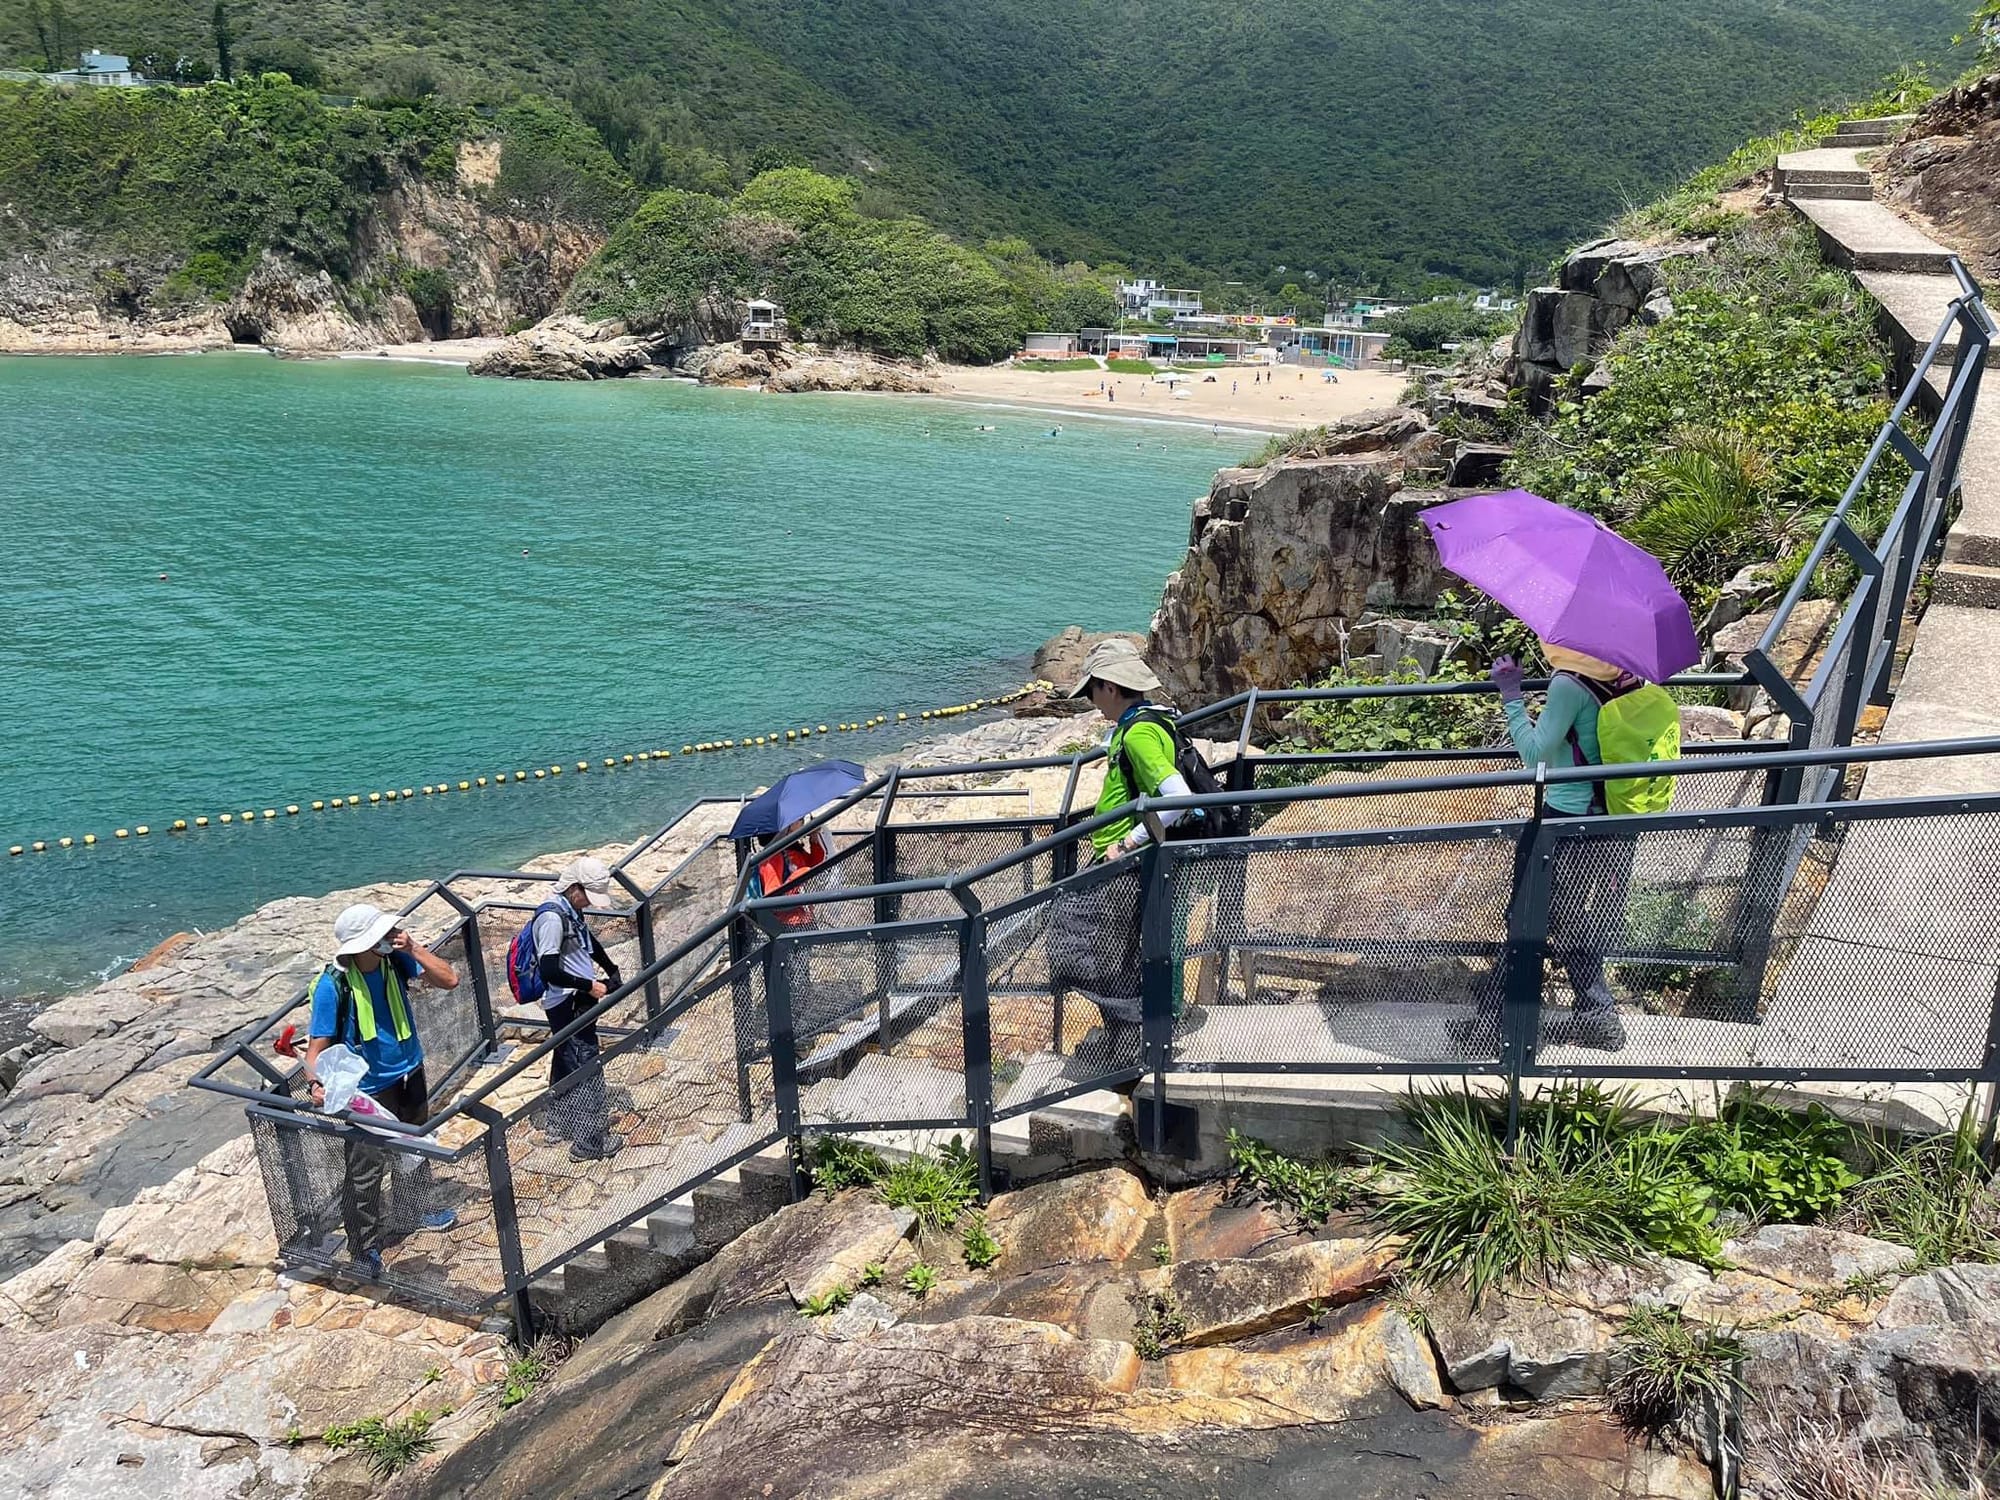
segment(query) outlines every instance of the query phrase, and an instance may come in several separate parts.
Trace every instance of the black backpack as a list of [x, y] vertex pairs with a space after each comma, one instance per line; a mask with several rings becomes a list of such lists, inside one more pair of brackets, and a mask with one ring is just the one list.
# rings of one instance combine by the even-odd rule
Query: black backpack
[[[1189, 740], [1180, 733], [1176, 717], [1166, 710], [1148, 705], [1137, 710], [1126, 729], [1143, 722], [1155, 724], [1168, 732], [1175, 748], [1175, 768], [1185, 781], [1191, 794], [1204, 795], [1228, 790]], [[1168, 841], [1241, 836], [1249, 832], [1249, 807], [1238, 805], [1187, 813], [1166, 828]], [[1129, 757], [1124, 752], [1124, 733], [1120, 734], [1119, 755], [1127, 787], [1136, 795], [1140, 795], [1140, 785]]]

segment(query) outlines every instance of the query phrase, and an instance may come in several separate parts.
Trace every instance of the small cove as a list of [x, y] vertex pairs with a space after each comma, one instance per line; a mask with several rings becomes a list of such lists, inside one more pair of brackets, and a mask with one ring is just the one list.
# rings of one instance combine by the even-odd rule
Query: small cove
[[[812, 748], [709, 756], [356, 811], [166, 835], [172, 821], [463, 778], [964, 701], [1017, 686], [1032, 648], [1063, 624], [1142, 628], [1185, 544], [1189, 506], [1214, 471], [1257, 444], [1243, 433], [1071, 418], [1012, 412], [921, 399], [768, 396], [647, 380], [572, 386], [474, 380], [456, 368], [370, 361], [292, 362], [222, 354], [182, 359], [0, 359], [0, 515], [8, 541], [0, 560], [0, 846], [95, 833], [100, 843], [0, 863], [0, 1003], [83, 984], [177, 930], [225, 924], [265, 900], [634, 835], [698, 795], [753, 786], [812, 753], [882, 756], [910, 736], [831, 734]], [[115, 843], [112, 830], [142, 824], [152, 836]]]

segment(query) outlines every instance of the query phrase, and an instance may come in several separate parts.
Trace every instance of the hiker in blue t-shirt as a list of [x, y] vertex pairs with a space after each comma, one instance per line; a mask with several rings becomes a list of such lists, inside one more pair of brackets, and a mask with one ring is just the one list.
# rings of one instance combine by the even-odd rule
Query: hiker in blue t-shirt
[[[356, 1053], [368, 1067], [360, 1088], [403, 1123], [422, 1124], [429, 1115], [422, 1047], [407, 998], [408, 987], [420, 979], [439, 989], [457, 988], [458, 973], [372, 905], [358, 904], [344, 909], [334, 922], [335, 957], [316, 981], [311, 995], [310, 1040], [304, 1066], [314, 1104], [324, 1099], [317, 1068], [323, 1052], [337, 1041]], [[350, 1255], [362, 1273], [374, 1278], [383, 1272], [380, 1245], [383, 1238], [382, 1177], [394, 1148], [348, 1139], [341, 1205]], [[415, 1215], [398, 1215], [428, 1229], [448, 1229], [457, 1217], [449, 1208], [428, 1209], [431, 1188], [428, 1161], [421, 1158], [418, 1168], [399, 1177], [397, 1191], [418, 1209]]]

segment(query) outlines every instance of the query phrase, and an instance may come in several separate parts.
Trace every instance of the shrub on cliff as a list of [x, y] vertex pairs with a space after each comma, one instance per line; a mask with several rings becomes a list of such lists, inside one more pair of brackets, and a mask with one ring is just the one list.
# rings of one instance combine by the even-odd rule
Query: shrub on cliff
[[[1783, 556], [1786, 580], [1865, 455], [1889, 408], [1884, 386], [1887, 364], [1864, 294], [1822, 263], [1808, 231], [1787, 220], [1771, 218], [1739, 226], [1723, 237], [1714, 255], [1673, 261], [1666, 267], [1677, 312], [1658, 327], [1631, 329], [1607, 357], [1612, 385], [1588, 401], [1564, 399], [1549, 422], [1529, 429], [1508, 469], [1508, 481], [1603, 517], [1662, 552], [1678, 584], [1695, 594], [1746, 564]], [[1896, 463], [1884, 462], [1855, 516], [1863, 533], [1878, 535], [1905, 475]]]
[[617, 318], [639, 328], [661, 328], [691, 318], [703, 302], [766, 294], [780, 303], [795, 336], [909, 358], [933, 349], [943, 358], [979, 362], [995, 360], [1020, 347], [1028, 312], [992, 259], [952, 241], [917, 218], [873, 218], [860, 210], [855, 184], [796, 167], [782, 167], [761, 174], [730, 200], [670, 188], [652, 195], [578, 278], [567, 300], [572, 309], [596, 319]]

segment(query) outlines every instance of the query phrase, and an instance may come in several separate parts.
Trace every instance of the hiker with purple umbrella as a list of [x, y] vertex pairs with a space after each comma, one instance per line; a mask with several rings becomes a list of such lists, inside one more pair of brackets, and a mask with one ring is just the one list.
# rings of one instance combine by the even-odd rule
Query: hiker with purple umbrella
[[[1659, 683], [1696, 663], [1700, 654], [1689, 610], [1657, 560], [1589, 516], [1516, 489], [1434, 507], [1422, 515], [1446, 567], [1502, 604], [1533, 629], [1554, 670], [1539, 717], [1529, 713], [1520, 666], [1505, 655], [1491, 666], [1511, 739], [1525, 765], [1558, 768], [1673, 760], [1679, 751], [1678, 708]], [[1572, 995], [1572, 1014], [1549, 1040], [1609, 1051], [1622, 1050], [1628, 1038], [1604, 970], [1604, 953], [1622, 938], [1633, 845], [1609, 840], [1582, 846], [1556, 872], [1550, 894], [1548, 951], [1565, 968]], [[1641, 775], [1600, 781], [1553, 783], [1545, 789], [1544, 818], [1661, 811], [1671, 804], [1672, 778]], [[1454, 1031], [1457, 1044], [1483, 1052], [1499, 1045], [1498, 1004], [1488, 1004]]]

